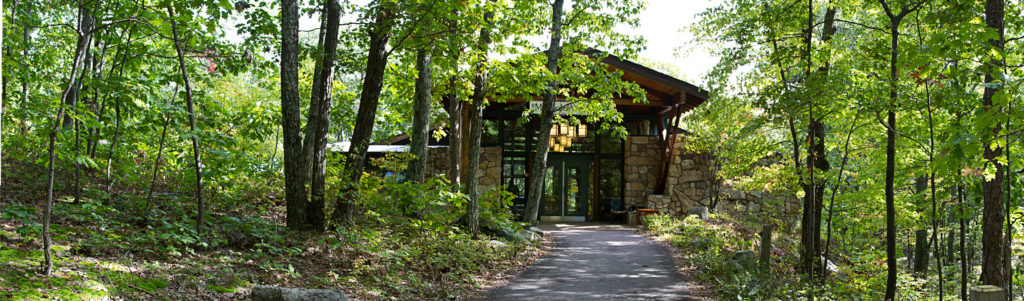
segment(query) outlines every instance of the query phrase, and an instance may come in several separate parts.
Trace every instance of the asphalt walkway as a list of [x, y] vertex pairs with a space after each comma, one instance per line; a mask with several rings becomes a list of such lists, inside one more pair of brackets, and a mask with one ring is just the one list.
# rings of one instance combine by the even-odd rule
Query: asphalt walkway
[[539, 260], [506, 286], [497, 289], [488, 296], [487, 300], [691, 300], [683, 278], [678, 271], [668, 250], [634, 232], [627, 226], [591, 224], [547, 224], [540, 227], [553, 235], [556, 245], [553, 251]]

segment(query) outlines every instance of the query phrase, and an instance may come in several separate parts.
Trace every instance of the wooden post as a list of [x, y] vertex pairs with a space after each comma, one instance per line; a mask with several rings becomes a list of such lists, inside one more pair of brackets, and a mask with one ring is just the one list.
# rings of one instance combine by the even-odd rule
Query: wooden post
[[773, 225], [769, 224], [765, 224], [762, 228], [761, 234], [760, 249], [760, 256], [759, 260], [761, 269], [766, 269], [769, 267], [771, 254], [771, 245], [772, 237]]
[[983, 285], [971, 287], [970, 292], [970, 301], [1004, 301], [1006, 298], [1005, 293], [1002, 288], [996, 286], [990, 285]]

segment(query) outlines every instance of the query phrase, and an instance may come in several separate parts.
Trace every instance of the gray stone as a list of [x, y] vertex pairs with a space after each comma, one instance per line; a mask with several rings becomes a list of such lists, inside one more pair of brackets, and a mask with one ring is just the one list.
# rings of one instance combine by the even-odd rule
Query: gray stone
[[256, 301], [307, 301], [322, 300], [345, 301], [350, 299], [340, 290], [316, 289], [289, 288], [270, 286], [255, 286], [250, 295], [250, 299]]
[[697, 207], [687, 210], [687, 216], [694, 215], [703, 220], [704, 220], [708, 219], [709, 213], [709, 209], [706, 207]]
[[542, 239], [541, 235], [535, 232], [527, 230], [523, 230], [521, 231], [515, 235], [517, 239], [520, 239], [530, 241], [536, 241]]
[[533, 226], [532, 226], [528, 228], [529, 231], [536, 232], [538, 234], [542, 235], [545, 233], [540, 228]]
[[506, 246], [506, 243], [496, 240], [491, 240], [487, 242], [493, 247], [498, 248], [500, 248]]
[[696, 163], [692, 160], [688, 159], [684, 160], [682, 160], [679, 165], [683, 170], [689, 170], [694, 168], [695, 164]]

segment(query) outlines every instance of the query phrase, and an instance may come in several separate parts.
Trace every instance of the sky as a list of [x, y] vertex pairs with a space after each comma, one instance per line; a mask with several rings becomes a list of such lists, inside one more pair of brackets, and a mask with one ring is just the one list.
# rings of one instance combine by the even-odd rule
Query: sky
[[642, 57], [675, 65], [680, 71], [684, 80], [693, 84], [699, 84], [703, 82], [702, 77], [719, 61], [708, 50], [691, 44], [698, 39], [686, 28], [697, 22], [697, 14], [704, 11], [708, 8], [720, 5], [723, 0], [647, 0], [646, 10], [639, 16], [640, 24], [639, 31], [645, 38], [647, 42], [645, 50], [640, 53]]

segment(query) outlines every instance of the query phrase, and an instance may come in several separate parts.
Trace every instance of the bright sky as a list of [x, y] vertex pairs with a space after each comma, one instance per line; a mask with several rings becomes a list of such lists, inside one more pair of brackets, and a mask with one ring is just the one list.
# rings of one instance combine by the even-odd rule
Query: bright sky
[[708, 8], [720, 5], [723, 0], [647, 0], [647, 9], [639, 16], [640, 22], [640, 31], [647, 41], [647, 48], [639, 56], [675, 65], [681, 72], [684, 80], [700, 86], [703, 82], [702, 77], [718, 62], [718, 58], [714, 57], [705, 49], [696, 47], [693, 43], [697, 38], [686, 28], [697, 22], [697, 14], [704, 11]]

